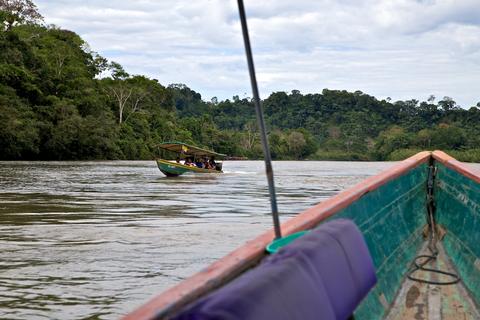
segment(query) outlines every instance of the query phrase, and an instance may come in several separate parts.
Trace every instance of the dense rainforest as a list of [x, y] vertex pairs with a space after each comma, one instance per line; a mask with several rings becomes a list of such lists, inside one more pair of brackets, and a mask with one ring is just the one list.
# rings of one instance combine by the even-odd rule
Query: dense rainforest
[[[206, 102], [198, 93], [183, 84], [163, 85], [156, 80], [140, 75], [129, 75], [120, 64], [103, 58], [75, 33], [52, 25], [46, 27], [31, 0], [18, 1], [0, 0], [0, 160], [151, 159], [158, 155], [157, 143], [175, 140], [209, 148], [228, 155], [256, 159], [262, 156], [252, 99], [235, 97], [223, 101], [213, 98]], [[380, 100], [360, 91], [352, 92], [325, 89], [319, 94], [303, 94], [297, 90], [273, 93], [263, 101], [272, 157], [278, 159], [385, 160], [402, 159], [420, 150], [443, 149], [462, 160], [480, 162], [480, 103], [467, 109], [460, 108], [452, 98], [446, 97], [437, 100], [433, 95], [426, 101], [411, 100], [403, 101]]]

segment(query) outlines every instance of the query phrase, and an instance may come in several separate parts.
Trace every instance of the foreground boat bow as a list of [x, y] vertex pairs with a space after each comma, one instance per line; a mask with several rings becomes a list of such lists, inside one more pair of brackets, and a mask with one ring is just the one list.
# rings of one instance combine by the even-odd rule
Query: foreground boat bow
[[[282, 233], [286, 235], [305, 230], [317, 229], [324, 222], [340, 218], [351, 220], [357, 225], [364, 238], [373, 261], [378, 282], [354, 312], [355, 319], [382, 319], [391, 315], [392, 308], [401, 298], [401, 286], [414, 259], [425, 247], [425, 230], [428, 226], [427, 215], [427, 184], [429, 167], [434, 166], [436, 175], [434, 182], [435, 220], [446, 232], [441, 243], [454, 269], [463, 281], [464, 289], [456, 292], [463, 292], [467, 297], [455, 300], [455, 304], [465, 313], [461, 317], [476, 317], [475, 303], [480, 302], [480, 286], [478, 281], [480, 274], [480, 249], [478, 245], [480, 238], [480, 175], [444, 153], [436, 151], [420, 153], [395, 165], [387, 171], [367, 179], [353, 187], [303, 212], [282, 224]], [[253, 268], [266, 257], [265, 248], [274, 238], [274, 233], [271, 229], [195, 275], [163, 293], [130, 314], [124, 319], [154, 319], [171, 318], [199, 299], [234, 281], [240, 275]], [[408, 305], [403, 301], [407, 310]]]

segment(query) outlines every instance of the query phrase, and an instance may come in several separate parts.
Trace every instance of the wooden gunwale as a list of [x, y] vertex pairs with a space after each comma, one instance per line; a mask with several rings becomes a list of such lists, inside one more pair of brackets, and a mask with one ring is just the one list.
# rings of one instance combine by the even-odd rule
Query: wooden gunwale
[[431, 156], [437, 161], [449, 168], [456, 171], [461, 174], [469, 178], [478, 183], [480, 183], [480, 172], [473, 170], [467, 166], [463, 163], [450, 156], [444, 152], [439, 150], [434, 150]]
[[[274, 238], [274, 233], [271, 229], [250, 241], [191, 277], [153, 298], [145, 304], [124, 317], [125, 320], [142, 319], [157, 319], [171, 315], [189, 303], [224, 284], [260, 261], [265, 255], [265, 248]], [[399, 163], [377, 175], [370, 177], [354, 186], [306, 210], [282, 224], [282, 234], [286, 235], [315, 227], [318, 224], [354, 202], [367, 193], [372, 191], [431, 159], [431, 152], [423, 151]]]

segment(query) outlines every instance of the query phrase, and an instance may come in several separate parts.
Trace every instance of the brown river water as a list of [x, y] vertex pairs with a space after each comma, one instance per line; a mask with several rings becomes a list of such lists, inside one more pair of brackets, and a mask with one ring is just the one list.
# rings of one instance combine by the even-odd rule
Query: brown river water
[[[225, 174], [219, 175], [186, 175], [176, 178], [166, 178], [159, 172], [154, 161], [96, 161], [92, 162], [0, 162], [0, 319], [116, 319], [142, 304], [150, 298], [206, 266], [255, 236], [271, 227], [270, 207], [263, 161], [232, 161], [224, 163]], [[279, 210], [284, 220], [359, 182], [366, 177], [377, 173], [395, 164], [386, 162], [315, 162], [282, 161], [273, 163]]]

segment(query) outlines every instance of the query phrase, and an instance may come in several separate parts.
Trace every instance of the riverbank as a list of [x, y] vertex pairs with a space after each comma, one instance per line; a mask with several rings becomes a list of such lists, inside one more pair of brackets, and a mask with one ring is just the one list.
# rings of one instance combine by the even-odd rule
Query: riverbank
[[[374, 154], [351, 152], [339, 150], [319, 150], [314, 154], [305, 159], [283, 158], [272, 159], [275, 161], [349, 161], [353, 162], [360, 161], [376, 162], [391, 161], [401, 161], [417, 153], [426, 150], [411, 148], [399, 149], [392, 152], [384, 159], [380, 159]], [[480, 147], [479, 149], [459, 150], [441, 150], [462, 162], [475, 163], [480, 163]], [[85, 159], [78, 159], [66, 160], [75, 162], [90, 161], [154, 161], [156, 158], [148, 157], [141, 157], [136, 159], [112, 158], [105, 158], [93, 159], [89, 158]], [[263, 158], [259, 157], [252, 158], [231, 156], [226, 158], [225, 161], [250, 161], [263, 160]], [[17, 160], [1, 160], [4, 161], [30, 161], [39, 162], [43, 161], [52, 162], [65, 161], [61, 159], [53, 159], [49, 160], [41, 159], [21, 159]], [[176, 160], [172, 158], [171, 160]]]
[[[333, 151], [319, 150], [308, 160], [327, 161], [401, 161], [415, 154], [425, 150], [414, 148], [407, 148], [405, 149], [399, 149], [392, 152], [384, 159], [379, 159], [375, 154], [366, 154], [337, 150]], [[476, 163], [480, 163], [480, 149], [470, 149], [466, 150], [441, 150], [462, 162]]]

